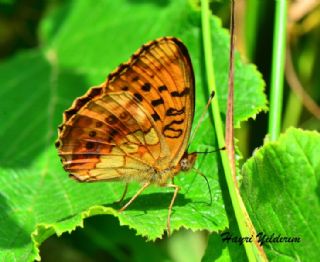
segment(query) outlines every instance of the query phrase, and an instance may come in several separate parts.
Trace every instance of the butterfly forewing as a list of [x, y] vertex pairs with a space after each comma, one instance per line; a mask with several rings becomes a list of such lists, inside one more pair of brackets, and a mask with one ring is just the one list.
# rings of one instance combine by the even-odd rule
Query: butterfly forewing
[[80, 181], [89, 181], [123, 179], [127, 180], [132, 179], [144, 181], [149, 180], [155, 169], [163, 170], [177, 165], [185, 151], [190, 133], [194, 110], [194, 78], [190, 59], [186, 48], [180, 41], [174, 38], [161, 38], [145, 45], [134, 54], [128, 63], [123, 64], [110, 75], [105, 83], [88, 91], [86, 95], [76, 100], [70, 109], [64, 113], [64, 123], [60, 126], [57, 146], [65, 169]]
[[174, 38], [163, 38], [145, 45], [136, 53], [130, 63], [122, 65], [124, 69], [120, 72], [115, 71], [105, 85], [112, 90], [126, 90], [132, 93], [149, 112], [153, 118], [156, 126], [169, 147], [170, 153], [165, 164], [177, 165], [177, 164], [184, 152], [190, 133], [194, 110], [194, 77], [191, 62], [186, 47], [178, 40]]

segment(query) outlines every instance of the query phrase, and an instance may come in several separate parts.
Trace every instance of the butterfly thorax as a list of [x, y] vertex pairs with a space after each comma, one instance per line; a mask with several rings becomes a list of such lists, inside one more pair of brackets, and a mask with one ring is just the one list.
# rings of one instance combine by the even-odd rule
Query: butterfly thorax
[[189, 153], [185, 152], [178, 164], [178, 165], [162, 169], [160, 168], [152, 168], [150, 179], [150, 183], [157, 184], [161, 186], [166, 185], [169, 179], [171, 179], [175, 176], [179, 174], [179, 172], [186, 172], [190, 170], [193, 166], [195, 162], [197, 156], [196, 153], [192, 153], [188, 154]]

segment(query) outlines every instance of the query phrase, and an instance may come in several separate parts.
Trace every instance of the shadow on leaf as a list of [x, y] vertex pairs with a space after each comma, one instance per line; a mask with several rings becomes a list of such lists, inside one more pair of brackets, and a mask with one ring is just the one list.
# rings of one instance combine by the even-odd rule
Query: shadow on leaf
[[158, 6], [163, 7], [167, 6], [170, 2], [169, 0], [151, 0], [153, 1], [147, 0], [130, 0], [127, 2], [131, 2], [133, 4], [144, 4], [149, 3], [147, 4], [151, 3]]
[[[169, 206], [172, 198], [173, 197], [173, 193], [152, 193], [150, 194], [138, 196], [126, 210], [149, 210], [164, 209], [168, 209]], [[184, 206], [191, 202], [191, 199], [187, 199], [184, 195], [180, 194], [178, 194], [175, 200], [174, 205], [175, 206]], [[128, 202], [131, 198], [131, 197], [124, 199], [121, 204], [117, 203], [113, 204], [112, 207], [116, 209], [119, 209]]]

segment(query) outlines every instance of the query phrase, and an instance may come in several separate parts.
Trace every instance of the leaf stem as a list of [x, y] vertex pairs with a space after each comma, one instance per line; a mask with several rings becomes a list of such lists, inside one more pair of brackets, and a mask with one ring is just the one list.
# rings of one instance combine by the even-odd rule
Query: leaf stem
[[[241, 198], [239, 190], [232, 176], [231, 165], [226, 150], [220, 151], [222, 163], [229, 192], [235, 215], [241, 236], [244, 237], [251, 237], [251, 231], [246, 221], [250, 220], [246, 212], [244, 204]], [[211, 90], [215, 91], [217, 96], [218, 96], [216, 87], [214, 69], [214, 65], [212, 49], [211, 28], [210, 29], [211, 13], [209, 7], [209, 0], [201, 0], [201, 13], [202, 25], [203, 45], [205, 57], [205, 63], [207, 82], [208, 86]], [[219, 148], [225, 147], [224, 127], [219, 108], [218, 99], [214, 99], [212, 106], [212, 111]], [[258, 250], [255, 244], [248, 243], [244, 243], [244, 247], [249, 261], [260, 261], [265, 260]]]
[[287, 9], [287, 0], [276, 0], [275, 20], [274, 31], [273, 48], [272, 63], [271, 84], [270, 103], [269, 124], [269, 128], [268, 132], [270, 137], [270, 140], [273, 141], [277, 139], [280, 133], [281, 127], [282, 106], [283, 100], [283, 92], [284, 72], [285, 58], [286, 36]]

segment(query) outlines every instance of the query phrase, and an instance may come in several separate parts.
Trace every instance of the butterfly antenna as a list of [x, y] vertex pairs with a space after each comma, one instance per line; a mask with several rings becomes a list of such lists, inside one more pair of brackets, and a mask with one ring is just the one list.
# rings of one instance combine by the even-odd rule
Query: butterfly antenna
[[213, 90], [212, 93], [211, 93], [208, 101], [204, 109], [196, 126], [189, 140], [189, 143], [187, 148], [189, 148], [189, 147], [191, 144], [194, 138], [196, 133], [200, 126], [200, 125], [203, 121], [205, 114], [206, 114], [211, 103], [213, 98], [214, 98], [215, 93]]
[[201, 154], [205, 154], [212, 153], [222, 150], [225, 150], [226, 148], [224, 145], [223, 147], [210, 151], [196, 151], [191, 153]]
[[193, 167], [192, 170], [193, 170], [199, 175], [203, 177], [206, 181], [208, 188], [208, 189], [210, 196], [210, 205], [209, 203], [210, 207], [212, 203], [212, 196], [211, 189], [209, 183], [209, 182], [206, 176], [197, 169]]

